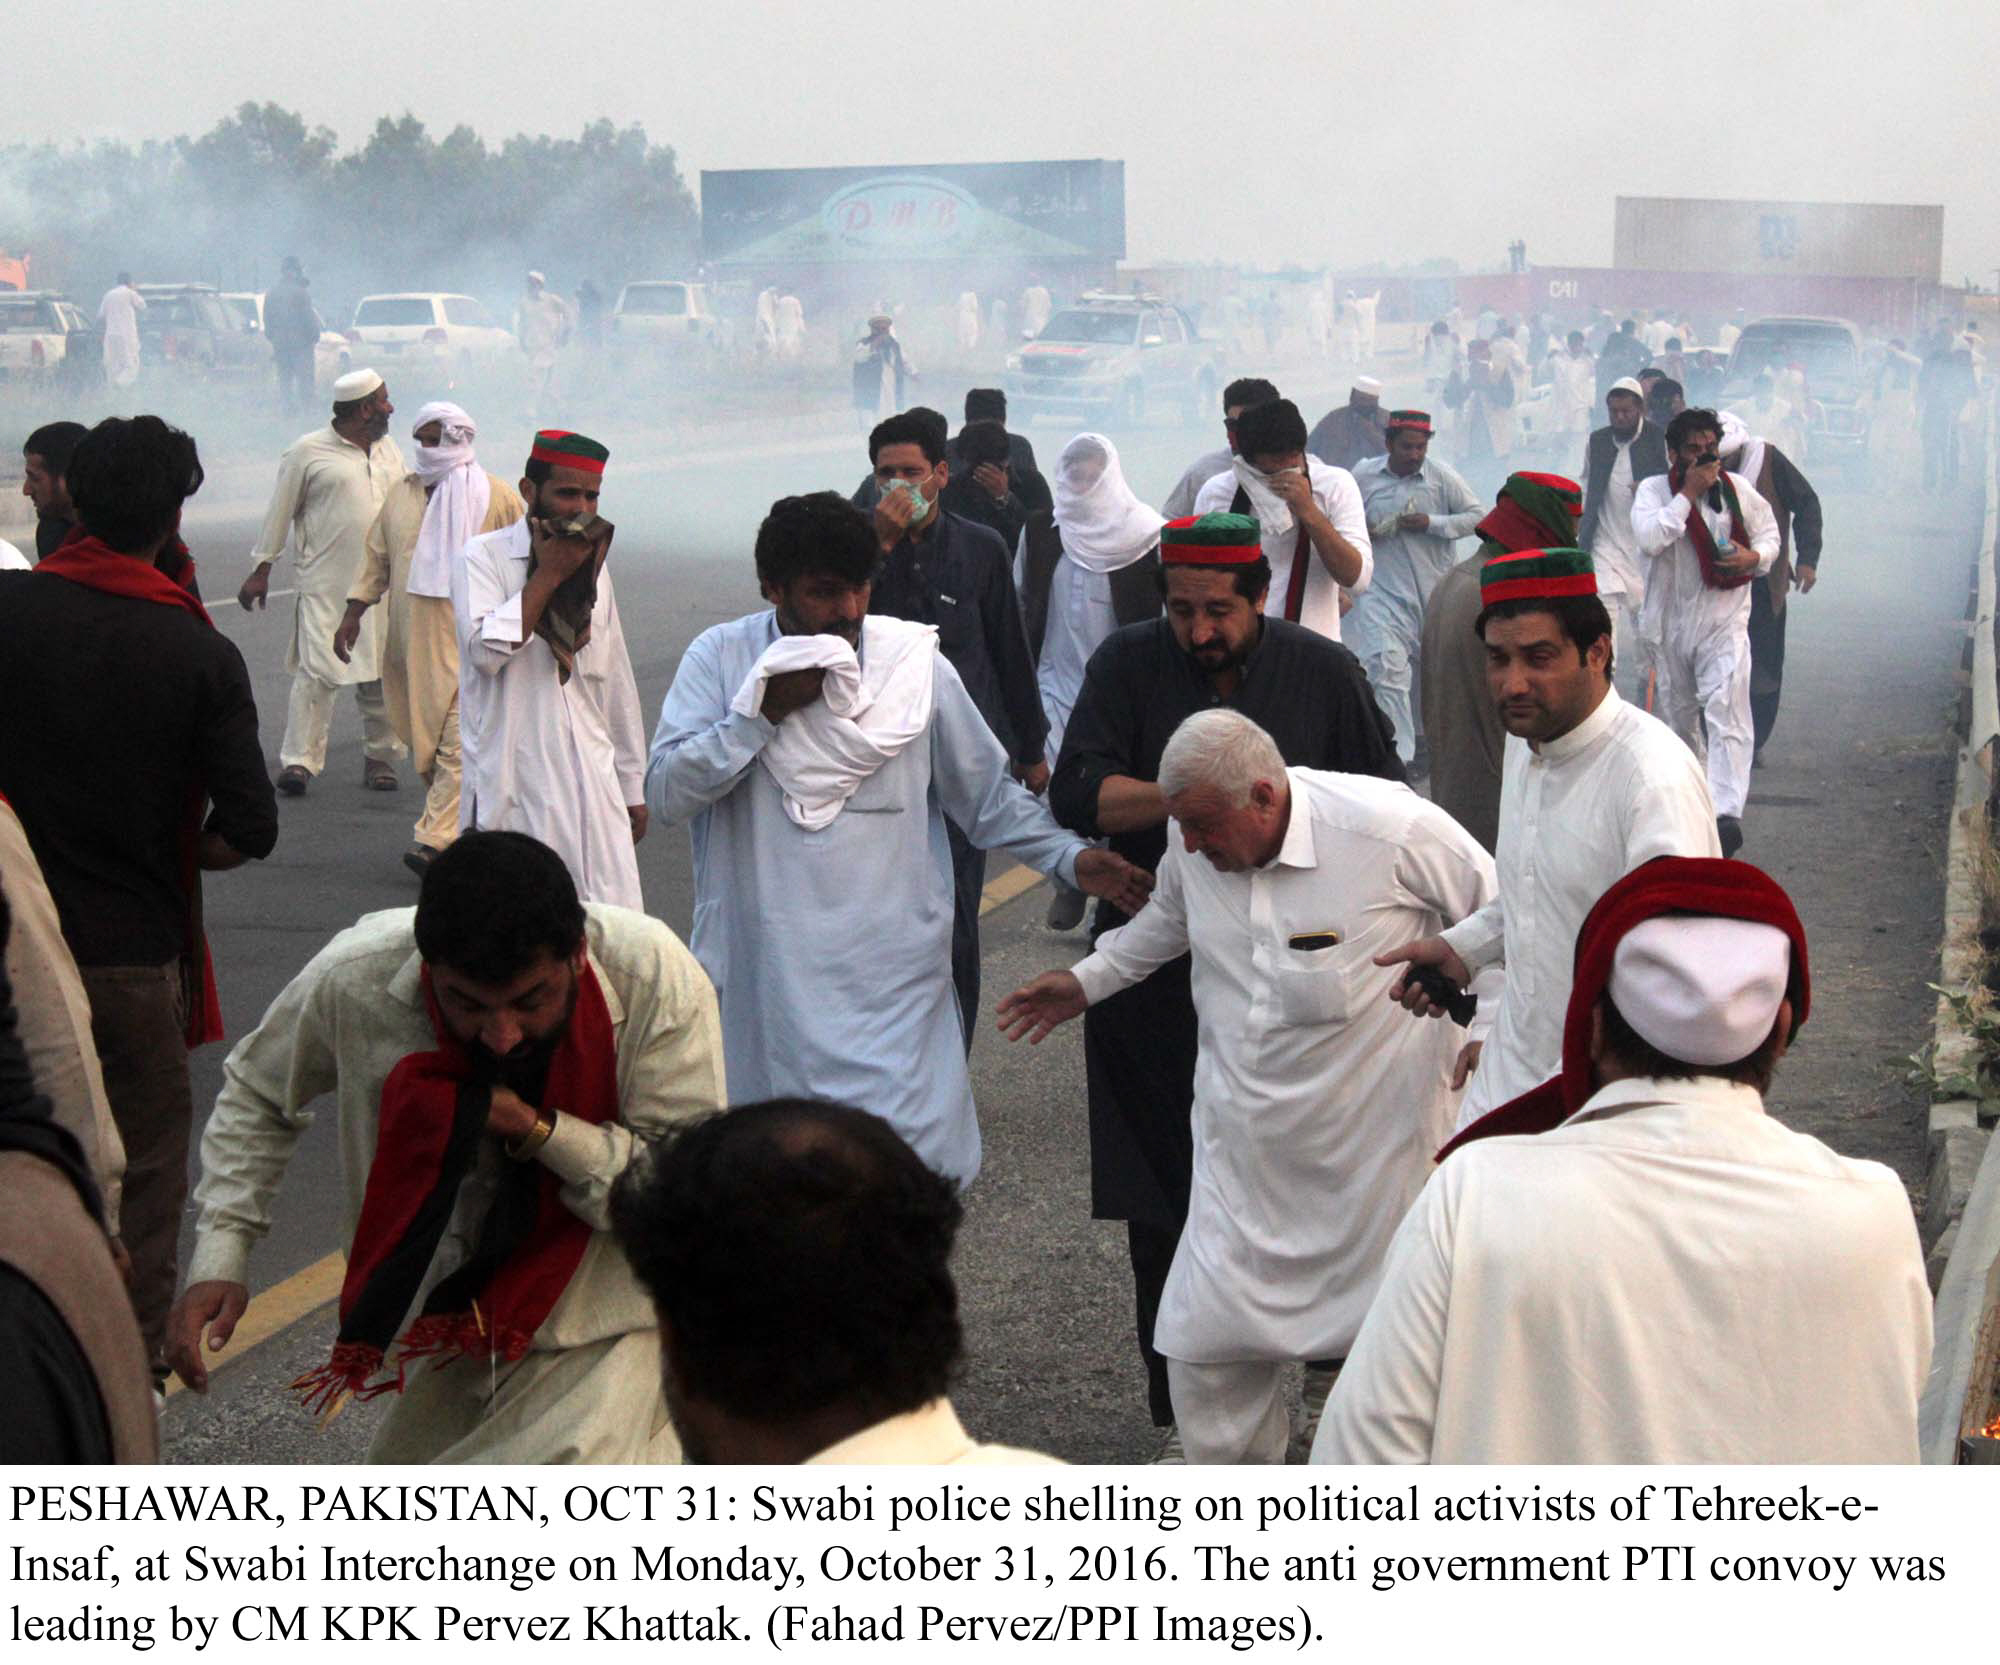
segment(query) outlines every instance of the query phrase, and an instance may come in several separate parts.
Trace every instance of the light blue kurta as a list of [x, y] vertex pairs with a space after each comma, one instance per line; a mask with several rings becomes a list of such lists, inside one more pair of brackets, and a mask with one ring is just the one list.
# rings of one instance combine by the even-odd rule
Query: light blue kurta
[[[1487, 510], [1455, 469], [1428, 455], [1415, 474], [1395, 475], [1385, 455], [1357, 462], [1352, 474], [1363, 498], [1374, 551], [1374, 577], [1343, 624], [1343, 639], [1361, 659], [1382, 710], [1394, 725], [1398, 754], [1406, 765], [1414, 756], [1416, 729], [1412, 698], [1425, 610], [1432, 592], [1455, 562], [1458, 540], [1472, 532]], [[1379, 529], [1409, 510], [1428, 514], [1431, 525], [1421, 533]]]
[[697, 887], [691, 946], [716, 988], [721, 1008], [728, 1086], [735, 1104], [776, 1096], [808, 1096], [847, 1102], [887, 1118], [933, 1168], [964, 1184], [979, 1171], [980, 1141], [950, 967], [954, 889], [944, 819], [949, 814], [975, 847], [1006, 850], [1031, 867], [1074, 881], [1074, 857], [1088, 846], [1056, 825], [1045, 806], [1011, 778], [1006, 755], [947, 660], [938, 659], [928, 744], [914, 743], [866, 780], [827, 828], [808, 832], [786, 816], [781, 789], [757, 758], [777, 727], [761, 716], [731, 712], [730, 702], [778, 630], [772, 611], [709, 628], [687, 650], [663, 706], [646, 773], [646, 801], [665, 822], [690, 824]]

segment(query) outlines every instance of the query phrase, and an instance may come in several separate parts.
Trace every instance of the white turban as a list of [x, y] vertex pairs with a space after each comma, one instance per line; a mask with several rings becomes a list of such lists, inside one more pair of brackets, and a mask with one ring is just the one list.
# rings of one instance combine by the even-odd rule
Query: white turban
[[485, 521], [490, 503], [491, 482], [475, 457], [476, 424], [467, 412], [453, 402], [435, 401], [422, 405], [413, 424], [413, 432], [437, 421], [443, 427], [439, 446], [417, 444], [415, 474], [431, 492], [412, 557], [408, 589], [413, 596], [450, 599], [452, 564]]

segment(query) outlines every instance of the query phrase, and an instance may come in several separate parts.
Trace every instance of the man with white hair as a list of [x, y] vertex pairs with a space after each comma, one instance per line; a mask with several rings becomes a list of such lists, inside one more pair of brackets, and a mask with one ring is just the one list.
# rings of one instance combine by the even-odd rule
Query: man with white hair
[[474, 448], [477, 430], [471, 415], [455, 404], [438, 400], [421, 406], [411, 432], [417, 444], [416, 467], [391, 488], [365, 540], [364, 557], [333, 645], [342, 662], [349, 661], [369, 608], [387, 596], [385, 637], [381, 654], [382, 687], [391, 722], [410, 751], [427, 793], [404, 864], [419, 876], [458, 835], [460, 783], [459, 660], [451, 595], [451, 568], [472, 538], [514, 524], [525, 512], [515, 488], [478, 466]]
[[394, 411], [384, 379], [372, 369], [357, 369], [335, 381], [331, 423], [296, 440], [281, 456], [278, 479], [253, 555], [254, 569], [238, 591], [239, 604], [247, 611], [266, 607], [272, 568], [290, 544], [295, 558], [295, 611], [286, 667], [293, 679], [276, 785], [286, 796], [301, 796], [325, 765], [335, 696], [343, 685], [354, 688], [364, 727], [364, 785], [371, 790], [396, 790], [395, 764], [405, 752], [388, 715], [381, 681], [379, 635], [366, 618], [342, 655], [334, 647], [347, 599], [361, 569], [366, 537], [392, 485], [405, 474], [404, 458], [387, 431]]
[[1194, 1088], [1194, 1166], [1190, 1209], [1162, 1296], [1153, 1343], [1165, 1357], [1176, 1420], [1190, 1463], [1282, 1463], [1289, 1442], [1283, 1380], [1292, 1361], [1339, 1361], [1347, 1353], [1376, 1287], [1384, 1251], [1452, 1121], [1457, 1025], [1409, 1025], [1385, 997], [1395, 974], [1373, 958], [1410, 931], [1431, 933], [1472, 914], [1494, 896], [1494, 863], [1455, 821], [1399, 782], [1286, 766], [1273, 737], [1241, 713], [1215, 708], [1187, 718], [1162, 753], [1158, 785], [1173, 824], [1150, 903], [1071, 970], [1045, 973], [999, 1003], [1003, 1030], [1037, 1042], [1061, 1023], [1191, 951], [1200, 1047]]
[[1907, 1195], [1887, 1166], [1844, 1158], [1765, 1113], [1764, 1093], [1810, 1010], [1805, 933], [1784, 890], [1747, 863], [1667, 857], [1634, 870], [1603, 894], [1578, 936], [1559, 1076], [1454, 1140], [1397, 1233], [1377, 1292], [1311, 1452], [1314, 1463], [1725, 1464], [1912, 1463], [1931, 1345], [1931, 1303]]

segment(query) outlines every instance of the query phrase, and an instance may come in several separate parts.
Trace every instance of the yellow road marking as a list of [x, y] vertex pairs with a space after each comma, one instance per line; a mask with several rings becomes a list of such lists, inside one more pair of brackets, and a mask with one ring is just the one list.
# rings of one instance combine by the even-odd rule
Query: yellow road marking
[[[336, 1251], [255, 1296], [223, 1352], [204, 1356], [211, 1374], [242, 1358], [253, 1349], [338, 1297], [345, 1272], [345, 1256]], [[165, 1388], [169, 1396], [183, 1390], [178, 1377], [172, 1377]]]
[[1043, 882], [1043, 875], [1030, 868], [1024, 866], [1015, 868], [988, 883], [983, 889], [980, 910], [982, 917], [1032, 889]]
[[[344, 1254], [336, 1251], [255, 1296], [224, 1351], [207, 1357], [211, 1374], [241, 1359], [252, 1350], [337, 1298], [345, 1270]], [[983, 889], [980, 912], [984, 916], [1041, 884], [1044, 876], [1028, 867], [1015, 867], [987, 884]], [[178, 1377], [170, 1379], [166, 1389], [169, 1395], [184, 1391]]]

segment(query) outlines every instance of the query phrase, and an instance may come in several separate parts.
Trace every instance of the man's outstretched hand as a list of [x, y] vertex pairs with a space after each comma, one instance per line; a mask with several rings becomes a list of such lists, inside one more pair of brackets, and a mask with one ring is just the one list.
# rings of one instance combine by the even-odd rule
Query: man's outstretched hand
[[1025, 1039], [1036, 1045], [1062, 1023], [1082, 1014], [1088, 1005], [1081, 983], [1071, 972], [1048, 971], [1001, 1000], [997, 1005], [998, 1026], [1011, 1042]]
[[186, 1386], [197, 1393], [206, 1393], [210, 1375], [201, 1355], [204, 1338], [211, 1352], [224, 1348], [247, 1309], [250, 1291], [241, 1283], [216, 1280], [194, 1283], [183, 1292], [169, 1314], [166, 1343], [167, 1361]]
[[1077, 887], [1088, 894], [1104, 899], [1127, 915], [1136, 915], [1145, 904], [1153, 888], [1153, 875], [1108, 850], [1093, 848], [1078, 854], [1075, 865]]

